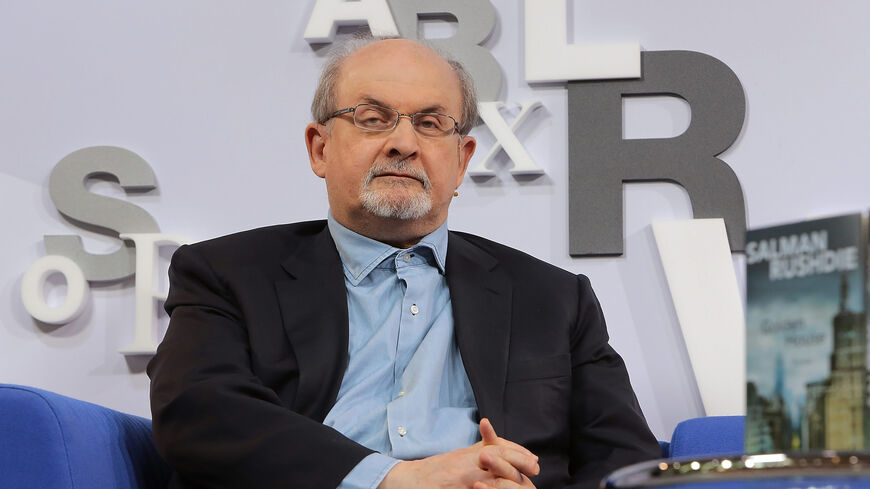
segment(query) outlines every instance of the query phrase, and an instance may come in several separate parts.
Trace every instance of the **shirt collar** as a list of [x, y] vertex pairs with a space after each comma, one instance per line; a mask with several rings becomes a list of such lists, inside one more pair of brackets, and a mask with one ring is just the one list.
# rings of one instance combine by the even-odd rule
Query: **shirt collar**
[[[403, 250], [359, 234], [343, 226], [336, 220], [330, 211], [328, 215], [328, 228], [344, 265], [345, 275], [355, 286], [376, 267], [388, 257]], [[430, 249], [440, 272], [444, 274], [448, 239], [447, 226], [446, 222], [425, 236], [415, 245], [409, 249], [425, 247]]]

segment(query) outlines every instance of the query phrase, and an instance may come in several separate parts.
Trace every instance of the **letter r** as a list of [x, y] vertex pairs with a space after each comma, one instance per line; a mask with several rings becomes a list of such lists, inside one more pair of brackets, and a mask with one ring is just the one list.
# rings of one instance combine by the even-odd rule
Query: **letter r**
[[[743, 251], [746, 225], [744, 197], [736, 175], [726, 163], [716, 157], [733, 144], [742, 128], [745, 114], [745, 99], [742, 86], [734, 73], [722, 62], [705, 54], [688, 51], [642, 52], [642, 78], [635, 80], [609, 81], [568, 81], [569, 117], [569, 252], [571, 256], [618, 255], [623, 254], [623, 182], [667, 181], [682, 185], [689, 194], [695, 218], [724, 218], [731, 251]], [[674, 138], [625, 140], [622, 134], [622, 97], [633, 95], [674, 95], [685, 99], [691, 108], [691, 123], [684, 133]]]

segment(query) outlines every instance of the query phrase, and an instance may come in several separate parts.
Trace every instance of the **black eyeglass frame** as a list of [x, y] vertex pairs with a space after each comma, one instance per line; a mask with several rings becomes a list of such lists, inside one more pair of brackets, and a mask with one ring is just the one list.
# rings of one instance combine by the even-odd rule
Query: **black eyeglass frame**
[[[375, 104], [367, 103], [362, 103], [355, 106], [337, 110], [318, 123], [324, 125], [331, 119], [347, 113], [355, 113], [358, 108], [364, 106], [373, 107], [390, 111], [396, 114], [392, 127], [384, 129], [374, 129], [358, 125], [354, 116], [354, 126], [366, 131], [377, 132], [389, 132], [396, 128], [401, 117], [408, 117], [416, 133], [424, 137], [435, 139], [447, 138], [455, 134], [459, 134], [459, 124], [454, 117], [447, 114], [443, 114], [434, 112], [419, 112], [411, 114], [402, 113], [395, 109]], [[425, 134], [419, 131], [414, 123], [416, 117], [421, 116], [428, 116], [426, 115], [447, 117], [453, 121], [453, 131], [439, 136]]]

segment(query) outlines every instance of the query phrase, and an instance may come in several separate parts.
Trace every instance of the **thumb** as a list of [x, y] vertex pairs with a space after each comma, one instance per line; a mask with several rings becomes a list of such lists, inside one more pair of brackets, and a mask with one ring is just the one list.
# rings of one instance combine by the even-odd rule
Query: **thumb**
[[479, 425], [479, 429], [484, 445], [493, 445], [497, 443], [498, 437], [490, 421], [486, 418], [482, 418]]

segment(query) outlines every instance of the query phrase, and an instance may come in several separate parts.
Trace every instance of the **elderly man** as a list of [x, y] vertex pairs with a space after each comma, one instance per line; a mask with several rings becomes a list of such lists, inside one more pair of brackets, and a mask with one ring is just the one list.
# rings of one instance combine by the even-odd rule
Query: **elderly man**
[[620, 357], [610, 347], [602, 313], [586, 278], [565, 272], [515, 250], [475, 236], [447, 231], [448, 208], [476, 146], [468, 134], [477, 116], [472, 81], [460, 65], [411, 40], [390, 39], [352, 44], [325, 67], [312, 107], [315, 122], [306, 126], [305, 137], [312, 170], [326, 182], [330, 209], [328, 220], [258, 229], [184, 247], [173, 256], [169, 299], [170, 327], [149, 368], [156, 445], [175, 471], [171, 488], [530, 488], [595, 487], [604, 474], [622, 465], [658, 456], [658, 445], [645, 424]]

